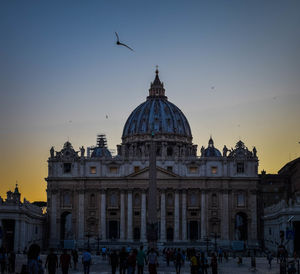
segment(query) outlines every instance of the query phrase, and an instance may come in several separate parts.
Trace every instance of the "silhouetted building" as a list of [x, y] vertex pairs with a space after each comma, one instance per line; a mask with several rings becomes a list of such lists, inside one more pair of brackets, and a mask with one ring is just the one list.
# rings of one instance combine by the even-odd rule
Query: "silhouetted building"
[[[262, 185], [262, 189], [264, 208], [262, 222], [263, 220], [264, 240], [265, 247], [273, 251], [276, 251], [279, 244], [284, 244], [291, 255], [295, 251], [300, 252], [300, 174], [300, 157], [290, 162], [280, 169], [277, 175], [266, 175], [262, 176], [262, 183], [267, 182], [268, 188], [266, 185]], [[270, 180], [264, 180], [268, 178]]]
[[74, 240], [79, 248], [88, 245], [96, 247], [99, 241], [105, 244], [146, 242], [147, 205], [149, 176], [149, 158], [152, 133], [156, 147], [157, 198], [158, 242], [164, 245], [174, 242], [184, 244], [205, 244], [204, 239], [216, 237], [219, 245], [228, 246], [235, 240], [244, 241], [249, 245], [257, 245], [257, 214], [258, 160], [255, 147], [250, 151], [242, 141], [237, 142], [235, 148], [228, 149], [225, 145], [222, 153], [215, 147], [213, 139], [209, 139], [207, 148], [201, 147], [201, 155], [197, 156], [197, 145], [192, 143], [192, 133], [187, 119], [181, 110], [167, 99], [164, 87], [156, 71], [155, 80], [151, 85], [147, 99], [130, 114], [124, 126], [121, 144], [117, 146], [117, 155], [113, 157], [107, 147], [105, 135], [98, 136], [96, 147], [87, 147], [87, 154], [83, 146], [76, 152], [70, 142], [66, 142], [61, 150], [57, 151], [51, 148], [48, 163], [47, 191], [50, 228], [50, 246], [56, 246]]
[[4, 200], [0, 197], [0, 245], [6, 248], [8, 251], [13, 250], [16, 252], [21, 252], [31, 244], [35, 243], [42, 247], [46, 236], [45, 233], [45, 227], [46, 215], [43, 213], [41, 208], [32, 204], [24, 198], [23, 204], [20, 199], [21, 195], [16, 185], [14, 192], [8, 190], [6, 200]]

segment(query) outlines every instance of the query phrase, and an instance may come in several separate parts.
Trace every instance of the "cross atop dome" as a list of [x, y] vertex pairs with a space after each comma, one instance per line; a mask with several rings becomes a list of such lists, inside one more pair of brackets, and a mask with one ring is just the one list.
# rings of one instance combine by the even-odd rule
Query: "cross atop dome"
[[156, 74], [154, 81], [150, 83], [152, 84], [151, 85], [149, 91], [149, 96], [152, 97], [165, 97], [165, 92], [164, 85], [160, 80], [158, 75], [159, 73], [158, 66], [156, 65], [155, 75]]

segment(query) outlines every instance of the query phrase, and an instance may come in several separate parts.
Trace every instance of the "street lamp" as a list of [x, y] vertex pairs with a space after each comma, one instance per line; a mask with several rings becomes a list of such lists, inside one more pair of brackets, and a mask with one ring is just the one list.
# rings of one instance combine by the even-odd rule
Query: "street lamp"
[[92, 235], [89, 231], [86, 235], [86, 236], [88, 239], [88, 243], [87, 246], [88, 244], [87, 248], [90, 249], [90, 238]]
[[214, 247], [216, 253], [217, 251], [217, 238], [218, 236], [216, 232], [212, 232], [214, 233], [211, 233], [211, 237], [215, 238], [214, 239]]

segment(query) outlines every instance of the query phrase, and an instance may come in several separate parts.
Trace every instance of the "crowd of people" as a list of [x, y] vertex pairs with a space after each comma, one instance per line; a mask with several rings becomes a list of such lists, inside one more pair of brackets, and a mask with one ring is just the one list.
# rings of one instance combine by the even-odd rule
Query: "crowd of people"
[[[221, 248], [217, 251], [209, 254], [209, 259], [205, 252], [198, 249], [192, 248], [183, 249], [179, 248], [165, 248], [159, 252], [153, 247], [147, 250], [141, 245], [138, 249], [127, 246], [120, 249], [111, 249], [104, 247], [101, 248], [101, 252], [96, 252], [99, 257], [95, 260], [100, 260], [100, 264], [105, 262], [110, 265], [112, 274], [120, 273], [121, 274], [143, 274], [146, 266], [150, 274], [157, 274], [157, 270], [159, 266], [159, 261], [164, 264], [164, 269], [174, 267], [176, 274], [180, 274], [183, 266], [188, 266], [191, 274], [207, 274], [209, 269], [209, 273], [218, 274], [218, 267], [223, 261], [228, 262], [229, 253]], [[59, 253], [58, 250], [50, 249], [43, 262], [40, 256], [40, 246], [33, 244], [26, 250], [27, 260], [27, 264], [23, 264], [20, 274], [43, 274], [46, 272], [50, 274], [62, 273], [63, 274], [68, 274], [70, 269], [77, 270], [79, 257], [81, 261], [84, 274], [89, 274], [92, 263], [92, 256], [89, 249], [82, 252], [80, 256], [76, 249], [70, 250], [62, 249]], [[280, 274], [296, 274], [296, 267], [295, 263], [299, 259], [295, 253], [293, 260], [289, 260], [287, 252], [284, 246], [279, 246], [277, 254], [277, 263], [279, 264]], [[7, 253], [4, 248], [0, 248], [0, 264], [1, 274], [8, 273], [15, 273], [16, 255], [13, 251]], [[272, 267], [272, 261], [275, 255], [269, 252], [266, 257], [270, 270]], [[238, 266], [244, 265], [242, 256], [238, 256], [236, 261]], [[251, 268], [255, 269], [256, 265], [255, 254], [251, 258]], [[160, 255], [163, 259], [158, 260]]]

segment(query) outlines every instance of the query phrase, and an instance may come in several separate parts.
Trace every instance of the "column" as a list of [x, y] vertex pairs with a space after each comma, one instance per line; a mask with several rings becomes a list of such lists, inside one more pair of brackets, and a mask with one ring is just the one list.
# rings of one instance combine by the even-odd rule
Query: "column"
[[85, 222], [84, 213], [84, 192], [83, 190], [79, 190], [78, 199], [78, 218], [77, 222], [78, 226], [78, 237], [79, 245], [82, 246], [84, 245], [84, 226]]
[[102, 241], [105, 241], [106, 239], [106, 193], [103, 191], [101, 194], [101, 217], [100, 215], [101, 223], [101, 235]]
[[186, 211], [186, 191], [184, 190], [182, 194], [182, 240], [185, 241], [187, 240], [187, 228]]
[[3, 228], [2, 221], [0, 218], [0, 228], [1, 232], [0, 232], [2, 237], [0, 239], [0, 247], [2, 247], [2, 240], [4, 236], [3, 233], [4, 233]]
[[257, 240], [257, 198], [256, 191], [254, 190], [250, 192], [251, 197], [250, 195], [251, 202], [250, 206], [251, 210], [251, 236], [249, 235], [250, 236], [252, 240]]
[[146, 194], [143, 190], [142, 194], [141, 205], [141, 238], [141, 242], [146, 242]]
[[179, 194], [177, 190], [175, 193], [175, 201], [174, 218], [174, 241], [179, 241]]
[[127, 198], [127, 239], [128, 241], [132, 241], [133, 237], [132, 236], [132, 205], [132, 192], [130, 191], [128, 191]]
[[221, 236], [223, 240], [229, 240], [229, 225], [228, 200], [228, 192], [229, 191], [225, 190], [222, 196], [222, 208], [221, 225]]
[[124, 241], [125, 239], [125, 200], [124, 191], [121, 191], [120, 200], [120, 240]]
[[201, 237], [202, 239], [206, 237], [207, 236], [206, 227], [206, 196], [204, 191], [202, 191], [201, 196]]
[[160, 228], [160, 241], [162, 242], [166, 242], [166, 211], [165, 196], [165, 192], [166, 191], [162, 190], [161, 195], [161, 205]]
[[[19, 247], [21, 252], [23, 251], [26, 245], [26, 233], [25, 220], [21, 220], [20, 223], [20, 229], [21, 239], [22, 239], [20, 243], [20, 246]], [[39, 228], [40, 230], [40, 227]]]
[[17, 252], [18, 252], [18, 251], [20, 244], [20, 236], [19, 238], [20, 234], [19, 236], [20, 232], [20, 222], [17, 218], [17, 220], [15, 220], [14, 238], [14, 251]]
[[[56, 244], [57, 239], [56, 235], [57, 227], [57, 222], [56, 224], [57, 218], [57, 194], [56, 192], [52, 192], [51, 196], [51, 200], [50, 217], [50, 223], [51, 221], [50, 228], [50, 246], [55, 247], [56, 247], [57, 242]], [[27, 234], [29, 230], [27, 224]], [[27, 242], [29, 239], [29, 237], [27, 237]]]

